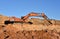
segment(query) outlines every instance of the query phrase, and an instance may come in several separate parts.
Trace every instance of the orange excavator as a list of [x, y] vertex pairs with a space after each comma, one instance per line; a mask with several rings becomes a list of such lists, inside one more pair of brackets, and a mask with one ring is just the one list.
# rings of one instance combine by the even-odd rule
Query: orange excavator
[[29, 19], [29, 17], [35, 16], [42, 17], [50, 23], [51, 24], [53, 24], [49, 21], [48, 21], [48, 17], [43, 13], [38, 13], [32, 12], [28, 14], [27, 15], [20, 18], [12, 17], [10, 17], [8, 21], [7, 19], [5, 22], [5, 24], [9, 24], [12, 23], [10, 24], [17, 23], [30, 23], [33, 24], [31, 22], [27, 22], [27, 19]]

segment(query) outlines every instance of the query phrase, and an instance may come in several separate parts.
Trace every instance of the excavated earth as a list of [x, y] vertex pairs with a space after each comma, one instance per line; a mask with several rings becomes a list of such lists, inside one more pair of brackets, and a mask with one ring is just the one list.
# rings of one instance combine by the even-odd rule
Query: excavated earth
[[59, 25], [60, 21], [58, 20], [51, 20], [52, 24], [50, 24], [46, 21], [39, 19], [34, 18], [29, 20], [27, 20], [33, 23], [34, 24], [25, 23], [21, 24], [23, 23], [17, 23], [5, 25], [4, 22], [4, 21], [9, 19], [9, 17], [0, 15], [0, 39], [60, 39], [60, 23]]

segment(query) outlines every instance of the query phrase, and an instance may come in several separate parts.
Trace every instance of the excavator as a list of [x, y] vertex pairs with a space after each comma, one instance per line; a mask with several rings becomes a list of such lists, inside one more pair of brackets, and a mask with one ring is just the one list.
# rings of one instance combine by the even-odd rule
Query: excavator
[[19, 23], [27, 23], [34, 24], [32, 22], [28, 22], [27, 19], [29, 19], [29, 17], [35, 16], [42, 17], [51, 24], [53, 24], [48, 20], [49, 18], [43, 13], [38, 13], [32, 12], [26, 15], [27, 16], [23, 16], [20, 18], [14, 17], [10, 17], [9, 20], [7, 20], [3, 23], [8, 24]]

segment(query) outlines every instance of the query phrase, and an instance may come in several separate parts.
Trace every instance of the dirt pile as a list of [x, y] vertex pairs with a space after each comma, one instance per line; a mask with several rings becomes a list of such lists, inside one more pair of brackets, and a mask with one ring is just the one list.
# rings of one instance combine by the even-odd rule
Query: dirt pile
[[[35, 18], [33, 19], [28, 20], [34, 23], [33, 24], [23, 23], [24, 24], [18, 23], [10, 24], [6, 25], [5, 26], [4, 21], [9, 19], [9, 17], [0, 15], [0, 39], [60, 39], [60, 25], [58, 24], [56, 24], [57, 22], [56, 23], [51, 25], [46, 25], [50, 23], [46, 22], [46, 24], [44, 20], [36, 19]], [[51, 21], [54, 23], [56, 21]], [[58, 20], [58, 22], [59, 22], [59, 21]]]
[[0, 39], [60, 39], [60, 32], [58, 32], [54, 30], [32, 30], [26, 31], [27, 30], [20, 31], [22, 30], [19, 31], [15, 28], [14, 28], [11, 26], [10, 25], [7, 30], [6, 27], [8, 26], [0, 26]]

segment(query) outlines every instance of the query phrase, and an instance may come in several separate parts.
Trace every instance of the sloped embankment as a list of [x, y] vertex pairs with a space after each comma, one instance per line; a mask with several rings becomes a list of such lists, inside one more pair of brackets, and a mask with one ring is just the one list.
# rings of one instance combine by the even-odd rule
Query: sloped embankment
[[[48, 25], [47, 26], [48, 22], [44, 22], [43, 20], [38, 20], [40, 19], [36, 20], [38, 19], [33, 19], [29, 21], [33, 22], [33, 24], [29, 24], [25, 23], [21, 24], [22, 23], [17, 23], [5, 25], [4, 22], [4, 21], [10, 19], [8, 17], [4, 16], [0, 16], [0, 39], [60, 39], [60, 25], [57, 24], [56, 26], [56, 24]], [[34, 21], [32, 21], [32, 20], [33, 20]], [[54, 21], [53, 20], [53, 22], [54, 22]]]
[[7, 26], [2, 25], [2, 27], [0, 24], [0, 39], [60, 39], [60, 32], [58, 32], [55, 30], [17, 30], [17, 28], [10, 26], [9, 27]]

